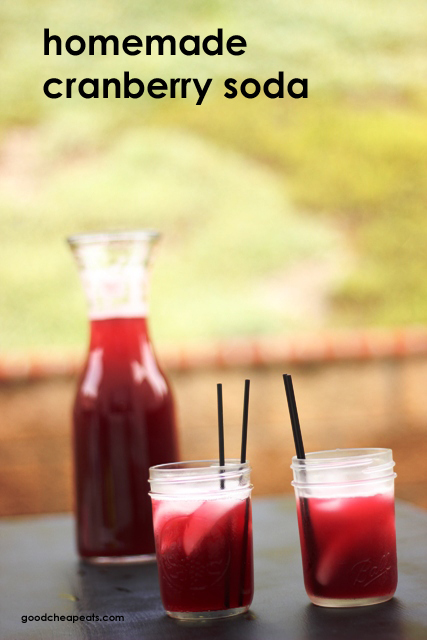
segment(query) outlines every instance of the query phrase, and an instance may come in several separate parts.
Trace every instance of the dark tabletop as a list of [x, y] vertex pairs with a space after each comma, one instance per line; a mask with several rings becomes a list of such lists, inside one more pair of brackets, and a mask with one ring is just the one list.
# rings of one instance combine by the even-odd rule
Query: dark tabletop
[[[4, 519], [0, 524], [0, 640], [42, 639], [47, 640], [77, 639], [128, 640], [186, 640], [190, 639], [257, 640], [398, 640], [427, 639], [427, 512], [403, 503], [397, 503], [399, 584], [395, 598], [384, 604], [354, 609], [324, 609], [310, 604], [304, 590], [294, 500], [287, 498], [254, 500], [255, 597], [250, 612], [244, 616], [228, 620], [188, 623], [174, 621], [164, 614], [159, 595], [156, 564], [115, 567], [98, 567], [79, 563], [74, 551], [72, 517], [58, 516]], [[92, 616], [124, 616], [124, 621], [95, 621], [21, 622], [21, 616], [55, 614], [59, 615]]]

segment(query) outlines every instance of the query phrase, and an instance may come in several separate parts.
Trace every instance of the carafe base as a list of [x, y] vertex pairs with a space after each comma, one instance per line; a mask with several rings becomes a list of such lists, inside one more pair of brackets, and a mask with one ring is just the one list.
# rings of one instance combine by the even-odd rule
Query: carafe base
[[81, 556], [81, 560], [86, 563], [96, 565], [122, 565], [137, 564], [152, 563], [156, 562], [156, 553], [150, 554], [145, 554], [129, 556]]

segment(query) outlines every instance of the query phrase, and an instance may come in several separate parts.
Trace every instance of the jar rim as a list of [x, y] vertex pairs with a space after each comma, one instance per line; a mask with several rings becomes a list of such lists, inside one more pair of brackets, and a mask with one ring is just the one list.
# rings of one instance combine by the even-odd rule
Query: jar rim
[[77, 233], [67, 237], [66, 240], [70, 246], [76, 246], [86, 244], [91, 244], [103, 242], [126, 242], [138, 240], [155, 240], [159, 239], [161, 235], [159, 231], [152, 229], [136, 229], [134, 230], [124, 230]]
[[335, 485], [365, 483], [375, 482], [379, 479], [395, 478], [393, 470], [395, 465], [392, 455], [392, 450], [384, 448], [348, 448], [322, 451], [307, 453], [305, 459], [300, 459], [293, 457], [291, 466], [294, 477], [294, 486], [323, 485]]
[[[291, 468], [297, 469], [302, 467], [311, 468], [319, 468], [335, 466], [356, 466], [363, 465], [374, 462], [374, 457], [383, 464], [387, 464], [393, 462], [392, 457], [392, 450], [388, 448], [352, 448], [340, 449], [336, 449], [312, 452], [306, 453], [304, 460], [293, 455]], [[375, 465], [379, 467], [379, 462]]]
[[162, 464], [150, 467], [149, 472], [149, 482], [151, 485], [152, 491], [159, 487], [171, 484], [175, 485], [202, 484], [207, 486], [209, 483], [222, 481], [228, 485], [237, 480], [241, 482], [244, 477], [248, 482], [251, 469], [249, 462], [242, 463], [237, 459], [226, 459], [224, 465], [220, 465], [218, 459], [213, 460], [202, 460], [186, 461]]
[[220, 465], [218, 459], [206, 459], [204, 460], [196, 460], [182, 461], [157, 465], [150, 467], [150, 471], [155, 470], [161, 473], [164, 471], [174, 471], [183, 473], [193, 471], [201, 471], [211, 469], [211, 470], [216, 469], [240, 470], [249, 467], [249, 461], [242, 462], [238, 459], [225, 459], [225, 465]]

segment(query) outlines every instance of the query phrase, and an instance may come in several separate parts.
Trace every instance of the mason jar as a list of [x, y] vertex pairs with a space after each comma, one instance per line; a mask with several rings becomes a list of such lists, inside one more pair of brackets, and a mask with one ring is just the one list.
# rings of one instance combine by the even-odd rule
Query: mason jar
[[391, 449], [371, 448], [367, 449], [341, 449], [308, 453], [305, 459], [292, 458], [293, 482], [296, 500], [305, 589], [311, 601], [317, 605], [329, 607], [351, 607], [375, 604], [389, 600], [394, 595], [397, 584], [397, 567], [394, 496], [394, 463]]
[[193, 461], [159, 465], [150, 468], [150, 480], [154, 530], [161, 594], [165, 610], [171, 617], [184, 619], [229, 617], [248, 611], [253, 597], [253, 558], [250, 469], [249, 463], [241, 463], [237, 460], [227, 459], [222, 467], [215, 460]]

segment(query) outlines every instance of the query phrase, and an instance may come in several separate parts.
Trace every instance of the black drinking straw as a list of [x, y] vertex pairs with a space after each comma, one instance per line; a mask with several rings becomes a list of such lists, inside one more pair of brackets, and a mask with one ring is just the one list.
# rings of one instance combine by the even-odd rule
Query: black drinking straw
[[[239, 607], [243, 606], [244, 591], [247, 559], [248, 534], [250, 498], [247, 496], [245, 503], [245, 515], [242, 545], [242, 557], [240, 583], [239, 598]], [[245, 464], [246, 460], [247, 431], [248, 425], [249, 396], [250, 386], [250, 380], [246, 379], [245, 382], [244, 403], [242, 429], [241, 457], [240, 460], [241, 464]]]
[[250, 389], [250, 380], [246, 379], [245, 381], [244, 402], [243, 416], [242, 429], [241, 457], [241, 462], [243, 465], [246, 461], [247, 432], [248, 424], [249, 395]]
[[[291, 375], [287, 374], [283, 374], [283, 378], [286, 392], [294, 439], [297, 459], [306, 459], [303, 443], [302, 436], [294, 392]], [[306, 542], [307, 551], [310, 567], [314, 579], [315, 573], [314, 568], [316, 555], [314, 534], [310, 518], [308, 498], [300, 498], [300, 505], [302, 525]]]
[[287, 374], [283, 374], [284, 384], [285, 386], [288, 404], [292, 427], [293, 435], [295, 444], [297, 459], [305, 459], [305, 454], [302, 437], [300, 425], [294, 392], [291, 375]]
[[[225, 459], [224, 436], [223, 411], [222, 384], [218, 382], [217, 387], [218, 422], [219, 455], [220, 475], [222, 475], [225, 468]], [[230, 606], [230, 578], [229, 574], [230, 568], [228, 564], [225, 580], [224, 605], [227, 610]], [[225, 482], [223, 478], [220, 479], [220, 488], [225, 489]], [[231, 531], [228, 532], [231, 539]]]
[[[225, 466], [224, 434], [223, 413], [222, 385], [222, 384], [218, 382], [217, 387], [217, 394], [218, 416], [218, 427], [219, 449], [219, 464], [222, 469], [219, 470], [221, 475]], [[221, 489], [224, 489], [225, 485], [224, 479], [222, 477], [220, 484]]]

